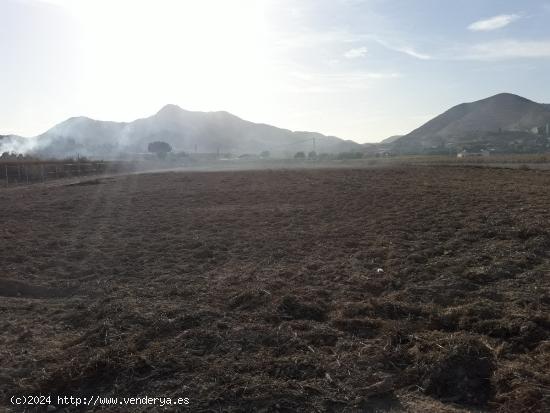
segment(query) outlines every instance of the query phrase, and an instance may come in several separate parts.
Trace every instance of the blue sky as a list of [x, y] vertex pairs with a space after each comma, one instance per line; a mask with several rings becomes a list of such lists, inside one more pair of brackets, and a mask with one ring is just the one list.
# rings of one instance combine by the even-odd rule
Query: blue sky
[[550, 1], [467, 0], [238, 0], [136, 1], [123, 0], [0, 0], [0, 134], [36, 135], [70, 116], [84, 115], [99, 119], [127, 121], [153, 114], [169, 102], [190, 110], [227, 110], [245, 119], [297, 130], [310, 130], [365, 142], [376, 142], [390, 135], [406, 133], [455, 104], [479, 99], [501, 92], [515, 93], [540, 102], [550, 102]]

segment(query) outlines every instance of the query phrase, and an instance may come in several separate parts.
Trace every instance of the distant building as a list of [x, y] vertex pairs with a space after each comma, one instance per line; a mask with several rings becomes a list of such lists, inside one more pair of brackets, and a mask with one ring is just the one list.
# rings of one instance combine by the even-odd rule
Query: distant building
[[470, 152], [466, 150], [463, 150], [457, 154], [457, 158], [476, 157], [486, 157], [490, 156], [490, 152], [487, 150], [482, 150], [478, 152]]
[[543, 126], [539, 126], [529, 129], [529, 132], [532, 134], [539, 135], [543, 135], [550, 136], [550, 124], [548, 123]]

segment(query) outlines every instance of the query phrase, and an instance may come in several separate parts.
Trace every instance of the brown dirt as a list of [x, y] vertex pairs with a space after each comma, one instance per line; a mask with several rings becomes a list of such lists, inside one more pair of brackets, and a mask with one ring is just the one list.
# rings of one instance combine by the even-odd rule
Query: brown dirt
[[[88, 185], [38, 187], [0, 191], [0, 403], [10, 409], [8, 396], [38, 394], [190, 397], [192, 412], [333, 412], [406, 411], [455, 412], [462, 411], [537, 412], [550, 411], [550, 209], [550, 173], [541, 171], [434, 167], [395, 167], [380, 169], [170, 173], [121, 176]], [[123, 411], [155, 411], [152, 407], [134, 406]]]

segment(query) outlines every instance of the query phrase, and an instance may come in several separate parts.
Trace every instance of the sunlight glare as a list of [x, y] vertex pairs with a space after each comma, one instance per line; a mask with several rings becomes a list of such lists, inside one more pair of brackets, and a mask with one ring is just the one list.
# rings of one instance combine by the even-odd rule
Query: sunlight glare
[[82, 23], [86, 57], [86, 72], [82, 83], [86, 89], [82, 92], [97, 101], [103, 100], [106, 93], [123, 96], [139, 94], [139, 99], [148, 99], [157, 106], [169, 101], [197, 108], [215, 106], [222, 108], [230, 105], [234, 108], [239, 99], [255, 99], [269, 73], [266, 52], [263, 45], [267, 30], [262, 2], [251, 0], [232, 2], [220, 0], [182, 1], [161, 0], [157, 1], [84, 1], [70, 4]]

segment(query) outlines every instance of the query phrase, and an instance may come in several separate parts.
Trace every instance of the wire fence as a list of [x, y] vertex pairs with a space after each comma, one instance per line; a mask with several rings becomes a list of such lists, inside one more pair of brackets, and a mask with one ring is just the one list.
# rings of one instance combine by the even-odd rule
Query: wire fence
[[130, 172], [135, 170], [135, 164], [131, 162], [107, 162], [103, 161], [91, 162], [55, 162], [33, 161], [4, 161], [0, 163], [0, 186], [7, 187], [15, 185], [20, 185], [50, 181], [56, 179], [93, 175], [100, 175], [109, 173]]

